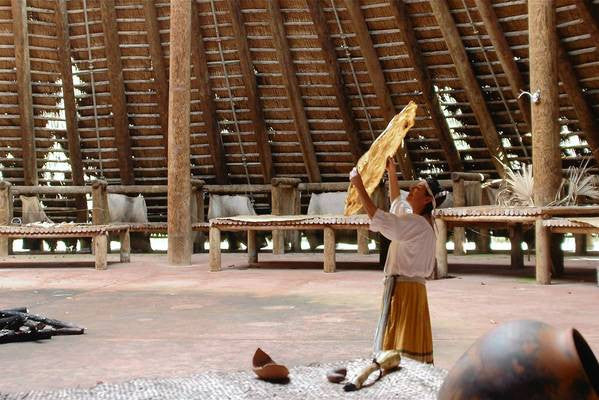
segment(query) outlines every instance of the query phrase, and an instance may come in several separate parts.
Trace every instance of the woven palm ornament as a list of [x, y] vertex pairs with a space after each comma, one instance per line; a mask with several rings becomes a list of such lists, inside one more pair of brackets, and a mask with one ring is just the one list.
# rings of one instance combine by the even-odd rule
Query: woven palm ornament
[[[356, 167], [362, 178], [367, 193], [371, 196], [378, 185], [384, 173], [386, 165], [387, 159], [395, 155], [401, 145], [403, 140], [410, 128], [414, 126], [417, 106], [413, 101], [410, 101], [399, 114], [396, 115], [389, 123], [387, 127], [375, 140], [368, 151], [360, 157]], [[350, 185], [348, 191], [345, 204], [344, 215], [348, 216], [357, 213], [362, 207], [358, 194], [353, 185]]]

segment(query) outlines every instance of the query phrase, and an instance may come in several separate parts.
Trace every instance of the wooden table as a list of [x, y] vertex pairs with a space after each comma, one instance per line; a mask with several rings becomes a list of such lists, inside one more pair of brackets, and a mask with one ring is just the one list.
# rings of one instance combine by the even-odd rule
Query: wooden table
[[55, 225], [41, 226], [16, 225], [0, 226], [0, 237], [15, 239], [16, 238], [53, 238], [57, 239], [72, 238], [81, 238], [92, 237], [93, 249], [95, 257], [95, 268], [99, 270], [107, 269], [108, 236], [118, 234], [121, 246], [120, 251], [120, 262], [130, 262], [130, 248], [129, 227], [126, 225], [102, 225], [80, 224], [59, 224]]
[[523, 266], [523, 255], [521, 250], [522, 226], [535, 226], [535, 242], [536, 278], [538, 283], [547, 284], [551, 283], [551, 271], [554, 264], [559, 271], [559, 266], [563, 264], [563, 254], [557, 246], [552, 246], [550, 233], [555, 232], [544, 225], [545, 221], [555, 217], [574, 217], [599, 216], [599, 207], [595, 206], [539, 207], [512, 207], [490, 206], [477, 206], [473, 207], [459, 207], [434, 210], [434, 214], [437, 236], [436, 254], [437, 258], [437, 277], [445, 277], [448, 273], [446, 244], [448, 228], [471, 226], [475, 226], [479, 228], [508, 228], [511, 232], [510, 239], [512, 243], [511, 261], [513, 266]]
[[221, 252], [220, 248], [221, 236], [221, 231], [247, 231], [248, 237], [248, 263], [254, 263], [258, 262], [258, 251], [256, 243], [256, 231], [288, 230], [324, 230], [324, 272], [335, 272], [336, 268], [335, 251], [335, 230], [344, 229], [368, 229], [370, 221], [366, 215], [360, 215], [348, 217], [340, 216], [299, 216], [295, 215], [283, 216], [262, 215], [264, 216], [249, 216], [218, 218], [210, 220], [210, 228], [209, 232], [210, 248], [209, 253], [211, 271], [219, 271], [221, 267]]

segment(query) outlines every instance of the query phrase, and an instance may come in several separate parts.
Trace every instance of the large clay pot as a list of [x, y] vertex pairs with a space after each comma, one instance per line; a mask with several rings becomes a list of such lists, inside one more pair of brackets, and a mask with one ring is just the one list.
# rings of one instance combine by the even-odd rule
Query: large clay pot
[[471, 400], [512, 399], [538, 400], [590, 399], [599, 400], [599, 364], [589, 346], [579, 332], [574, 329], [558, 330], [542, 322], [527, 320], [518, 320], [503, 324], [477, 340], [473, 345], [457, 362], [444, 381], [438, 396], [439, 400]]

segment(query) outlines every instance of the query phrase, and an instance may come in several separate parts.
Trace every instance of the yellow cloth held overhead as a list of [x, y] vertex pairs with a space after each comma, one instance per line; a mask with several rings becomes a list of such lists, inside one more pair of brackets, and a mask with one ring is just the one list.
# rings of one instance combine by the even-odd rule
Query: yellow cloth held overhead
[[[414, 125], [417, 105], [411, 100], [406, 107], [390, 121], [387, 127], [372, 144], [369, 150], [361, 156], [356, 166], [362, 178], [366, 191], [371, 196], [383, 176], [388, 158], [395, 155], [409, 129]], [[346, 198], [344, 214], [347, 216], [357, 213], [362, 207], [358, 194], [353, 185], [350, 184]]]

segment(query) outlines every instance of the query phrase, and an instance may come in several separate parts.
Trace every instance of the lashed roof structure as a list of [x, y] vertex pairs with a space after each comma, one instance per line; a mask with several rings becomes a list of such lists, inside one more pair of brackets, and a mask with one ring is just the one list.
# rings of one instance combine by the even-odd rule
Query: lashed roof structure
[[[529, 95], [517, 96], [528, 87], [528, 21], [526, 0], [198, 0], [193, 3], [192, 29], [191, 170], [193, 178], [213, 183], [268, 183], [272, 177], [298, 177], [305, 181], [347, 181], [347, 173], [394, 114], [412, 99], [419, 104], [417, 123], [408, 136], [400, 158], [403, 177], [437, 176], [445, 179], [451, 171], [477, 171], [497, 176], [500, 161], [531, 163]], [[0, 0], [0, 158], [2, 178], [18, 184], [78, 184], [102, 176], [110, 183], [166, 184], [167, 150], [170, 3], [158, 0]], [[595, 115], [599, 97], [599, 5], [590, 0], [557, 0], [557, 33], [560, 40], [560, 115], [563, 167], [581, 164], [581, 157], [598, 156], [599, 134]], [[48, 161], [48, 153], [64, 153], [72, 169], [59, 183], [52, 172], [63, 172]]]

